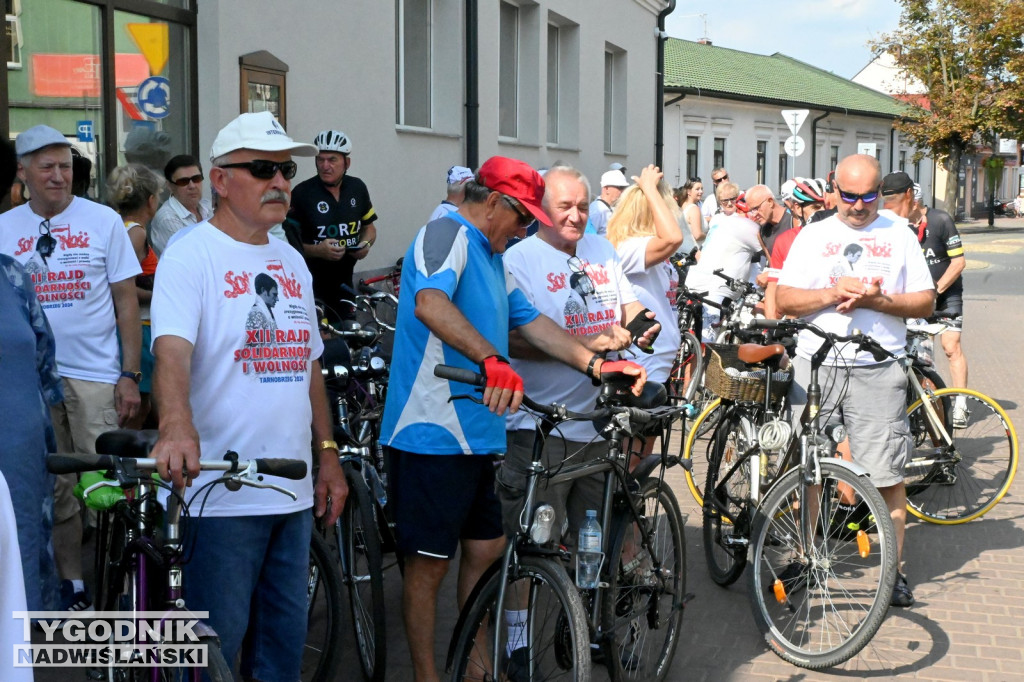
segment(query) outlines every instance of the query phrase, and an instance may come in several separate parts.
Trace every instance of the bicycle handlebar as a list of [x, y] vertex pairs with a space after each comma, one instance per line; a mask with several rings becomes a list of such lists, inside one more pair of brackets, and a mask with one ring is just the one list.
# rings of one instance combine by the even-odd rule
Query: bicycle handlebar
[[[574, 419], [586, 421], [596, 421], [617, 413], [626, 413], [630, 420], [638, 424], [647, 424], [654, 418], [650, 413], [642, 408], [626, 406], [605, 406], [589, 412], [576, 412], [569, 410], [563, 405], [554, 404], [546, 405], [537, 402], [524, 394], [522, 403], [529, 409], [559, 421]], [[434, 375], [440, 378], [480, 387], [486, 386], [486, 377], [472, 370], [440, 364], [434, 366]]]
[[871, 337], [856, 330], [851, 334], [843, 336], [825, 331], [813, 323], [800, 319], [754, 319], [749, 322], [748, 329], [766, 329], [781, 330], [792, 333], [803, 330], [810, 331], [832, 345], [839, 343], [851, 343], [868, 352], [879, 362], [898, 357], [893, 353], [887, 350]]
[[[126, 460], [132, 462], [136, 469], [147, 471], [157, 471], [157, 460], [153, 458], [141, 458], [121, 457], [105, 454], [77, 453], [56, 453], [48, 455], [46, 464], [49, 472], [56, 474], [63, 474], [105, 470], [115, 468], [118, 460]], [[306, 462], [300, 460], [281, 458], [252, 459], [256, 473], [296, 480], [305, 478], [308, 468]], [[250, 462], [243, 460], [227, 459], [223, 460], [200, 460], [200, 470], [222, 471], [233, 474], [245, 472], [249, 467]]]

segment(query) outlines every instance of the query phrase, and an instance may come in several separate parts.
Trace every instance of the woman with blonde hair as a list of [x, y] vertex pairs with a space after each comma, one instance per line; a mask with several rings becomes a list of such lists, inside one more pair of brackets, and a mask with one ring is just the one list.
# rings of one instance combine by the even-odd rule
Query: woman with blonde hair
[[653, 346], [653, 354], [638, 357], [637, 362], [645, 367], [650, 381], [665, 382], [668, 378], [674, 358], [680, 343], [680, 334], [674, 307], [678, 276], [676, 269], [666, 260], [683, 244], [683, 235], [677, 220], [677, 208], [670, 187], [662, 180], [663, 174], [655, 165], [649, 165], [643, 169], [639, 177], [633, 176], [635, 184], [624, 191], [618, 201], [607, 226], [607, 237], [619, 254], [623, 271], [627, 276], [640, 302], [655, 314], [662, 327], [661, 331]]
[[159, 194], [161, 190], [159, 179], [146, 167], [134, 163], [112, 169], [107, 181], [107, 201], [122, 218], [136, 254], [142, 267], [142, 273], [136, 277], [136, 288], [142, 325], [142, 379], [138, 385], [143, 402], [137, 416], [127, 428], [141, 428], [151, 409], [150, 394], [154, 359], [151, 353], [150, 304], [157, 259], [147, 240], [147, 226], [159, 208]]

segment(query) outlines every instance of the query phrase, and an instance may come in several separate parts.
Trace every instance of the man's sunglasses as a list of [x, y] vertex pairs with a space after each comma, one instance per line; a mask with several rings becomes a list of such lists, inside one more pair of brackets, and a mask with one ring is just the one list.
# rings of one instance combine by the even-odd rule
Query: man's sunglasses
[[201, 184], [204, 179], [203, 174], [197, 174], [190, 177], [182, 177], [171, 181], [178, 187], [185, 187], [191, 184]]
[[719, 203], [723, 205], [730, 204], [734, 204], [738, 198], [738, 196], [739, 195], [727, 198], [722, 198]]
[[294, 161], [276, 162], [266, 160], [258, 159], [252, 161], [227, 164], [221, 164], [219, 168], [245, 168], [255, 178], [263, 180], [273, 179], [279, 170], [285, 180], [290, 180], [296, 175], [297, 169], [297, 165]]
[[516, 213], [520, 227], [528, 227], [534, 220], [533, 215], [526, 211], [517, 200], [506, 195], [502, 195], [502, 199], [506, 204], [510, 208]]
[[729, 175], [727, 174], [717, 178], [712, 178], [714, 184], [718, 184], [724, 181], [729, 179]]
[[855, 204], [859, 200], [866, 204], [872, 203], [876, 201], [879, 195], [878, 189], [867, 193], [859, 194], [843, 191], [836, 181], [832, 181], [839, 192], [840, 197], [842, 201], [848, 204]]

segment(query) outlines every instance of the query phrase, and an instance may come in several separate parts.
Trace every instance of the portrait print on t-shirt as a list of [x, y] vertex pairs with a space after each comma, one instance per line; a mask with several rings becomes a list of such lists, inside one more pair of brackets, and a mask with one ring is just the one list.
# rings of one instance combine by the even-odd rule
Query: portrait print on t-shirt
[[884, 239], [880, 239], [875, 235], [862, 237], [849, 243], [827, 242], [823, 255], [832, 262], [829, 276], [830, 286], [834, 286], [841, 277], [855, 277], [866, 283], [888, 278], [893, 272], [892, 245]]
[[91, 288], [86, 272], [78, 266], [88, 266], [90, 262], [89, 251], [89, 235], [85, 232], [72, 233], [70, 224], [49, 224], [48, 220], [40, 229], [41, 235], [24, 237], [18, 240], [18, 248], [13, 254], [30, 275], [40, 303], [44, 309], [73, 306], [74, 301], [84, 300]]
[[568, 273], [548, 272], [549, 291], [566, 290], [566, 300], [563, 308], [564, 326], [569, 333], [575, 335], [588, 335], [597, 333], [617, 323], [617, 313], [618, 296], [611, 283], [606, 267], [602, 264], [593, 264], [575, 257], [568, 259]]
[[302, 298], [302, 287], [294, 273], [286, 273], [281, 260], [267, 260], [266, 272], [257, 273], [228, 271], [223, 278], [231, 286], [223, 292], [225, 297], [246, 307], [243, 342], [234, 352], [234, 359], [244, 374], [264, 383], [302, 382], [308, 370], [311, 352], [310, 343], [313, 324]]

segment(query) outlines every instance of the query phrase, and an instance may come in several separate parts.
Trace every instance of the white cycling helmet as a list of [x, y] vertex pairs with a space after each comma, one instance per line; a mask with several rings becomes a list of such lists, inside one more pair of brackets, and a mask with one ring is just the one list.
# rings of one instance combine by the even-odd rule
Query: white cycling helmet
[[334, 130], [323, 130], [315, 138], [314, 143], [321, 152], [329, 151], [338, 152], [344, 154], [350, 154], [351, 150], [351, 142], [344, 132]]

